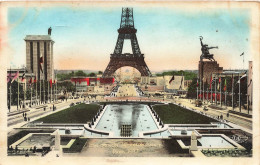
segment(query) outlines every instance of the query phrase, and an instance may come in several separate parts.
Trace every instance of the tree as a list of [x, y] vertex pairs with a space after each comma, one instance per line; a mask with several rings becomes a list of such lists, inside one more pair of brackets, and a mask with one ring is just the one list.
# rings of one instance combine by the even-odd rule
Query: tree
[[102, 71], [98, 71], [98, 74], [103, 74], [103, 72]]
[[92, 72], [93, 73], [91, 73], [87, 76], [91, 77], [95, 77], [96, 75], [96, 74]]
[[171, 76], [173, 75], [178, 76], [182, 76], [182, 74], [185, 78], [185, 80], [194, 80], [192, 79], [197, 77], [197, 74], [192, 72], [189, 72], [181, 70], [179, 71], [169, 71], [157, 74], [155, 75], [158, 76], [167, 76], [165, 75]]
[[81, 70], [78, 71], [73, 75], [78, 76], [82, 76], [86, 77], [88, 75], [85, 73]]
[[197, 84], [197, 78], [193, 78], [192, 81], [193, 82], [189, 85], [188, 90], [187, 97], [190, 98], [196, 98], [196, 94]]
[[58, 85], [61, 90], [68, 92], [72, 92], [76, 91], [76, 88], [74, 84], [73, 86], [73, 83], [69, 81], [62, 81], [64, 82], [59, 82]]

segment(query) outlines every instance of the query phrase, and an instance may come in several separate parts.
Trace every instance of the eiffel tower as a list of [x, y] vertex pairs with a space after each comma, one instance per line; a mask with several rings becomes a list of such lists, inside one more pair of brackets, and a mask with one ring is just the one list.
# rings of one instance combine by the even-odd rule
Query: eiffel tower
[[[118, 29], [118, 33], [119, 33], [116, 45], [114, 51], [114, 53], [110, 55], [110, 61], [107, 67], [102, 76], [105, 77], [109, 77], [113, 76], [114, 72], [118, 69], [125, 66], [129, 66], [137, 69], [141, 74], [141, 76], [151, 76], [151, 73], [144, 60], [144, 54], [142, 54], [140, 49], [138, 43], [136, 35], [137, 29], [134, 28], [133, 9], [131, 8], [122, 8], [122, 12], [121, 19], [120, 28]], [[123, 45], [125, 39], [131, 39], [132, 54], [128, 53], [126, 53], [122, 54]]]

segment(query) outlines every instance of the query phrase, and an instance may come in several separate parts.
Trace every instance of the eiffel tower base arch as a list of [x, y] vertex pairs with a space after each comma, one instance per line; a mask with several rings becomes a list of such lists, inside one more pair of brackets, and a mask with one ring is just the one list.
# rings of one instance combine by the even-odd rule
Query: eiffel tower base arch
[[143, 54], [141, 55], [125, 54], [117, 55], [111, 54], [110, 61], [106, 69], [103, 74], [103, 77], [109, 77], [113, 76], [113, 75], [117, 69], [127, 66], [132, 67], [138, 70], [141, 74], [141, 76], [150, 76], [151, 73], [150, 72], [144, 60], [144, 58]]

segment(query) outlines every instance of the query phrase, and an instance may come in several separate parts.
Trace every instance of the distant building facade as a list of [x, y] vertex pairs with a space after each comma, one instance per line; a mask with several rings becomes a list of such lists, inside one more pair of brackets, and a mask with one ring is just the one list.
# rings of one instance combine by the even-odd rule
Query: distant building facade
[[[53, 48], [54, 42], [51, 38], [51, 32], [49, 28], [48, 33], [48, 35], [27, 35], [24, 40], [25, 40], [26, 44], [26, 69], [28, 73], [32, 73], [36, 76], [38, 80], [47, 80], [54, 79], [54, 73], [53, 52]], [[43, 61], [41, 65], [43, 72], [41, 71], [40, 66], [40, 60], [43, 59]]]
[[199, 76], [198, 74], [200, 81], [201, 79], [201, 83], [203, 80], [205, 84], [206, 81], [209, 83], [211, 79], [212, 74], [216, 74], [219, 73], [219, 74], [223, 72], [223, 67], [219, 67], [219, 64], [215, 61], [199, 61], [198, 72], [199, 70]]
[[115, 82], [115, 78], [111, 77], [101, 78], [103, 77], [86, 77], [78, 76], [80, 77], [75, 77], [71, 78], [71, 82], [75, 85], [77, 91], [82, 92], [90, 91], [94, 91], [95, 86], [99, 86], [102, 85], [100, 86], [107, 84], [113, 84]]

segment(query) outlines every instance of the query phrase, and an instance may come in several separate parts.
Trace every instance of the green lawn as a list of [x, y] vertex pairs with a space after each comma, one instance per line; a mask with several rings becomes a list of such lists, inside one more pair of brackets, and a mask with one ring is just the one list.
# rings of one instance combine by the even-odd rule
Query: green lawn
[[153, 108], [159, 116], [161, 120], [162, 120], [164, 124], [208, 124], [211, 122], [217, 122], [216, 120], [212, 119], [197, 113], [178, 106], [173, 104], [169, 104], [171, 105], [157, 105], [153, 106]]
[[99, 105], [93, 104], [80, 104], [61, 111], [36, 120], [37, 121], [41, 121], [45, 123], [87, 123], [87, 122], [92, 120], [92, 119], [97, 113], [100, 107]]

